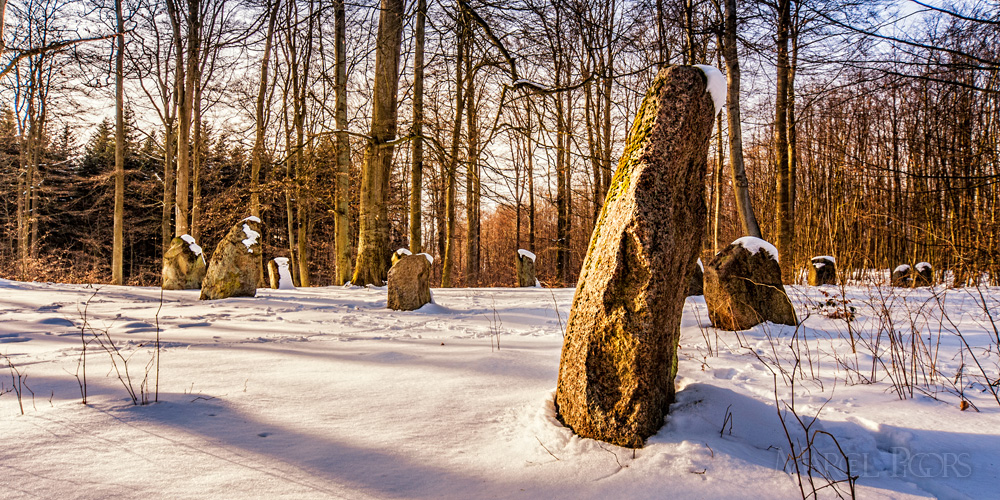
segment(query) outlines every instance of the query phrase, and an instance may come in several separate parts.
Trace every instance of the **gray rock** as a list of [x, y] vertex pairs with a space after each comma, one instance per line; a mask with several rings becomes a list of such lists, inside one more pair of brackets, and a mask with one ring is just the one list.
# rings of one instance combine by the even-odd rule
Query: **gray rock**
[[521, 249], [517, 253], [515, 261], [518, 287], [534, 287], [538, 285], [535, 272], [535, 255], [529, 251]]
[[911, 276], [913, 281], [912, 284], [913, 287], [929, 287], [934, 285], [934, 273], [932, 265], [926, 262], [920, 262], [914, 266], [914, 271]]
[[196, 244], [194, 238], [186, 234], [179, 237], [172, 238], [170, 246], [163, 256], [162, 281], [161, 287], [166, 290], [176, 290], [199, 289], [206, 272], [206, 263], [201, 247]]
[[260, 241], [261, 223], [257, 217], [249, 217], [233, 226], [224, 239], [220, 241], [212, 255], [205, 278], [202, 283], [201, 300], [211, 300], [242, 296], [255, 297], [258, 276], [262, 267], [262, 257]]
[[780, 269], [773, 246], [756, 238], [744, 237], [731, 244], [717, 254], [705, 267], [705, 298], [711, 323], [716, 328], [728, 330], [745, 330], [766, 321], [789, 325], [797, 325], [795, 312], [782, 284]]
[[406, 311], [418, 309], [431, 301], [431, 297], [429, 283], [431, 275], [431, 263], [421, 254], [416, 255], [405, 255], [396, 262], [390, 269], [388, 273], [387, 300], [387, 305], [389, 309]]
[[810, 265], [808, 269], [808, 276], [807, 281], [810, 286], [831, 285], [836, 285], [837, 281], [835, 260], [831, 257], [825, 256], [819, 256], [811, 259]]
[[676, 66], [660, 71], [642, 103], [598, 221], [578, 281], [563, 346], [555, 401], [558, 418], [580, 436], [602, 440], [621, 446], [639, 447], [664, 424], [664, 416], [674, 399], [680, 321], [691, 268], [696, 262], [705, 223], [704, 184], [708, 147], [715, 111], [712, 99], [706, 91], [706, 76], [697, 68]]
[[911, 275], [913, 274], [911, 266], [907, 264], [902, 264], [892, 271], [890, 279], [890, 285], [894, 287], [911, 287], [913, 283], [913, 279]]

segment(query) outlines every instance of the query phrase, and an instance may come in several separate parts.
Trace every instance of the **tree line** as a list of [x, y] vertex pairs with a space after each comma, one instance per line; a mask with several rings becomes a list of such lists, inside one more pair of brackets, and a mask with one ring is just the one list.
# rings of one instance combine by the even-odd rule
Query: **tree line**
[[703, 242], [707, 256], [741, 235], [760, 236], [777, 244], [785, 281], [794, 281], [813, 255], [834, 254], [842, 270], [861, 273], [924, 260], [955, 273], [956, 282], [1000, 281], [998, 157], [1000, 12], [996, 1], [950, 5], [919, 2], [667, 0], [372, 1], [348, 4], [340, 0], [2, 0], [0, 56], [0, 276], [17, 279], [157, 284], [162, 252], [174, 236], [189, 233], [209, 251], [235, 221], [252, 214], [262, 218], [266, 256], [288, 256], [298, 286], [383, 282], [392, 250], [402, 247], [435, 255], [435, 280], [442, 286], [511, 285], [517, 248], [537, 253], [539, 279], [549, 285], [573, 284], [639, 102], [657, 69], [673, 64], [709, 64], [724, 69], [729, 86], [727, 107], [718, 117], [706, 187], [710, 219]]

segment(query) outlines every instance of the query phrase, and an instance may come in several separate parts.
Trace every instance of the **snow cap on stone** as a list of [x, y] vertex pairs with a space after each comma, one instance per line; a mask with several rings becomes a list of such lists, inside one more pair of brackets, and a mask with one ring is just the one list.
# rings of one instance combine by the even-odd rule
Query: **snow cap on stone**
[[714, 104], [716, 116], [720, 112], [726, 102], [727, 96], [727, 84], [726, 79], [720, 70], [710, 65], [694, 65], [704, 73], [707, 78], [707, 90], [711, 96]]
[[908, 271], [911, 267], [907, 264], [901, 264], [892, 271], [895, 273]]
[[932, 265], [930, 263], [926, 262], [921, 262], [915, 265], [915, 267], [918, 272], [922, 272], [926, 270], [932, 269]]
[[811, 261], [816, 262], [814, 261], [821, 260], [827, 260], [835, 264], [836, 262], [835, 258], [831, 256], [823, 255], [825, 256], [817, 256], [812, 258]]
[[412, 252], [405, 248], [400, 248], [395, 251], [395, 254], [401, 256], [406, 255], [410, 255], [413, 253]]
[[519, 249], [517, 253], [518, 253], [519, 256], [525, 257], [529, 259], [533, 262], [536, 260], [536, 255], [530, 251], [525, 249]]
[[188, 244], [190, 250], [195, 254], [201, 256], [203, 253], [203, 249], [198, 245], [197, 245], [195, 240], [190, 234], [184, 234], [179, 237]]
[[416, 255], [419, 255], [424, 256], [430, 263], [432, 266], [434, 262], [434, 257], [431, 255], [427, 253], [420, 253]]
[[[241, 241], [246, 247], [249, 253], [253, 253], [252, 245], [256, 244], [260, 234], [252, 229], [249, 225], [244, 223], [243, 226], [243, 231], [247, 238]], [[255, 219], [255, 217], [253, 218], [243, 219], [246, 220]], [[258, 218], [256, 222], [260, 222]]]
[[733, 242], [734, 245], [741, 246], [752, 254], [756, 254], [762, 249], [766, 251], [775, 262], [780, 262], [777, 250], [772, 244], [762, 239], [750, 236], [746, 236], [738, 239]]

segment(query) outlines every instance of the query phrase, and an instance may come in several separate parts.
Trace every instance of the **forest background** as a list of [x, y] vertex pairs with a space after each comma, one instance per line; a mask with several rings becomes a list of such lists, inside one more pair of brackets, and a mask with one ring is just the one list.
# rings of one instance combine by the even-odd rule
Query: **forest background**
[[703, 241], [706, 255], [755, 230], [778, 246], [785, 280], [792, 283], [814, 255], [834, 255], [846, 277], [925, 260], [960, 285], [981, 279], [1000, 285], [1000, 4], [992, 0], [953, 3], [908, 1], [562, 0], [481, 1], [371, 0], [0, 0], [0, 277], [24, 280], [158, 285], [163, 249], [175, 235], [190, 233], [209, 252], [235, 222], [253, 213], [263, 218], [265, 257], [289, 256], [298, 286], [382, 282], [391, 250], [402, 247], [435, 255], [434, 282], [443, 286], [510, 286], [518, 247], [537, 253], [539, 278], [544, 285], [573, 286], [637, 107], [657, 69], [672, 64], [710, 64], [723, 69], [731, 83], [727, 108], [719, 115], [705, 183], [710, 221]]

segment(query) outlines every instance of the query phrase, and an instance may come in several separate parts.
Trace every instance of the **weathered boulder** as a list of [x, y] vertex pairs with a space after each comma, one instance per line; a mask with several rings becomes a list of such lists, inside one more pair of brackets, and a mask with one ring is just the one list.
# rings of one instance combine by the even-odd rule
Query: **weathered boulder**
[[639, 447], [664, 424], [664, 416], [674, 398], [680, 321], [690, 272], [698, 254], [706, 216], [704, 189], [708, 145], [715, 113], [704, 73], [693, 67], [675, 66], [660, 71], [640, 107], [623, 154], [592, 235], [576, 290], [562, 350], [555, 402], [558, 418], [580, 436], [603, 440], [620, 446]]
[[914, 266], [915, 272], [912, 273], [912, 287], [926, 287], [933, 286], [934, 281], [933, 274], [934, 274], [932, 264], [925, 262], [920, 262]]
[[391, 257], [391, 265], [395, 265], [398, 261], [404, 257], [412, 254], [412, 252], [405, 248], [400, 248], [395, 251]]
[[262, 261], [261, 246], [259, 241], [261, 224], [257, 217], [248, 217], [234, 226], [217, 246], [212, 255], [205, 278], [202, 283], [201, 300], [212, 300], [240, 296], [255, 296], [258, 277], [263, 266]]
[[794, 309], [786, 294], [782, 283], [777, 251], [769, 242], [753, 237], [744, 237], [735, 241], [717, 254], [705, 267], [705, 298], [711, 323], [716, 328], [728, 330], [745, 330], [767, 321], [779, 324], [797, 325]]
[[388, 309], [399, 310], [415, 310], [432, 301], [429, 284], [431, 275], [431, 259], [425, 257], [425, 253], [416, 255], [405, 255], [396, 262], [390, 269], [388, 273], [387, 300]]
[[207, 265], [201, 247], [197, 245], [193, 237], [187, 234], [171, 239], [170, 246], [165, 253], [163, 258], [162, 279], [161, 288], [168, 290], [176, 290], [199, 289], [206, 272]]
[[275, 289], [295, 289], [294, 284], [289, 267], [289, 259], [286, 257], [277, 257], [268, 262], [268, 271], [270, 288]]
[[807, 281], [810, 286], [831, 285], [836, 285], [837, 281], [836, 270], [836, 262], [834, 258], [830, 256], [818, 256], [811, 259], [811, 265], [808, 270], [808, 276]]
[[516, 263], [515, 261], [518, 287], [534, 287], [539, 286], [535, 272], [535, 263], [536, 257], [534, 253], [524, 249], [519, 249], [517, 252]]
[[689, 274], [690, 278], [688, 283], [687, 296], [696, 296], [704, 294], [704, 288], [703, 284], [704, 280], [704, 272], [703, 263], [699, 257], [694, 265], [693, 265]]
[[892, 271], [890, 279], [890, 285], [894, 287], [909, 287], [913, 284], [912, 273], [912, 268], [907, 264], [901, 264]]

